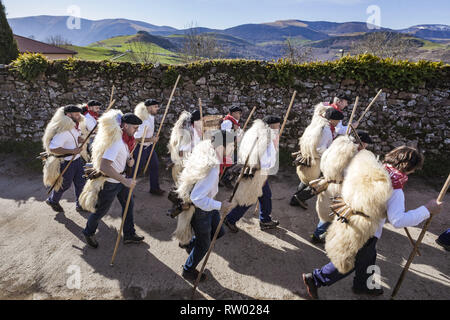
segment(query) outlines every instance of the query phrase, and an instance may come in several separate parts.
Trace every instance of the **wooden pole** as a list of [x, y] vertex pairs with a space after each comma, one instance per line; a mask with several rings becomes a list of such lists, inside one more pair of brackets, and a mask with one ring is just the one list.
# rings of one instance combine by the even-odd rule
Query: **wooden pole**
[[[52, 186], [47, 193], [48, 194], [50, 194], [53, 190], [59, 180], [65, 173], [68, 169], [71, 164], [74, 160], [76, 156], [77, 155], [73, 155], [70, 161], [59, 175]], [[93, 133], [94, 133], [98, 126], [98, 121], [97, 123], [90, 133], [88, 135], [85, 140], [80, 147], [80, 149], [83, 149], [84, 145], [89, 141], [89, 139]], [[114, 104], [116, 100], [112, 100], [109, 105], [106, 111], [105, 112], [109, 111], [109, 110]], [[114, 91], [114, 87], [113, 86], [113, 90], [112, 93]]]
[[[129, 206], [131, 199], [132, 193], [134, 188], [130, 188], [129, 191], [127, 200], [124, 212], [120, 229], [117, 238], [114, 251], [113, 254], [110, 265], [113, 266], [114, 262], [117, 252], [121, 237], [121, 234], [123, 229]], [[141, 157], [143, 149], [145, 138], [148, 129], [147, 125], [144, 129], [144, 133], [142, 138], [140, 147], [137, 161], [133, 177], [133, 181], [136, 181], [137, 174]]]
[[[407, 236], [409, 239], [414, 249], [415, 243], [415, 242], [412, 237], [408, 229], [406, 227], [404, 228], [406, 235], [407, 233]], [[417, 255], [420, 256], [421, 256], [420, 252], [417, 248]]]
[[245, 131], [245, 130], [249, 123], [253, 115], [256, 110], [256, 106], [254, 106], [251, 112], [244, 125], [242, 130]]
[[[433, 217], [432, 214], [426, 222], [419, 236], [411, 253], [405, 266], [404, 267], [395, 287], [391, 296], [391, 299], [394, 299], [398, 292], [406, 274], [413, 260], [417, 253], [418, 247], [422, 241], [429, 226]], [[450, 173], [437, 199], [438, 204], [442, 203], [442, 201], [449, 187], [450, 183]]]
[[352, 123], [359, 100], [359, 97], [356, 97], [356, 98], [353, 110], [352, 111], [351, 116], [349, 121], [348, 126], [346, 133], [346, 135], [349, 135], [351, 130], [350, 124], [351, 126], [352, 124]]
[[[211, 252], [213, 249], [219, 233], [221, 229], [223, 223], [226, 216], [226, 214], [223, 214], [220, 221], [210, 245], [206, 255], [202, 266], [194, 285], [192, 296], [191, 300], [193, 300], [200, 280], [205, 268]], [[254, 143], [246, 160], [244, 166], [241, 170], [240, 176], [239, 177], [234, 188], [231, 196], [230, 197], [229, 202], [232, 202], [243, 176], [245, 170], [248, 165], [249, 160], [252, 153], [254, 149], [257, 144], [258, 138], [256, 138]]]
[[203, 140], [204, 136], [204, 124], [203, 117], [202, 102], [200, 97], [199, 99], [199, 107], [201, 122], [201, 140]]
[[[172, 100], [174, 94], [177, 87], [179, 81], [181, 77], [179, 74], [175, 84], [171, 94], [161, 123], [158, 130], [156, 137], [159, 138], [160, 134], [162, 128]], [[151, 152], [146, 164], [144, 171], [144, 176], [146, 173], [151, 159], [155, 149], [157, 142], [153, 143], [153, 144]]]
[[382, 89], [380, 89], [376, 96], [374, 98], [368, 106], [360, 117], [357, 122], [358, 125], [354, 128], [356, 129], [359, 125], [359, 124], [365, 115], [370, 109], [381, 93], [382, 93]]

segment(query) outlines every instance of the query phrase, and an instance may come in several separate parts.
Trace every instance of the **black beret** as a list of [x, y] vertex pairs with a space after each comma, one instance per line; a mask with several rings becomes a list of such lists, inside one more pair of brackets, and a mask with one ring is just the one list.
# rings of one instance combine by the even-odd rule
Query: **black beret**
[[145, 102], [145, 106], [147, 106], [158, 105], [161, 104], [157, 101], [152, 99], [147, 99]]
[[358, 130], [360, 131], [357, 131], [358, 136], [359, 136], [361, 141], [368, 144], [372, 144], [373, 142], [371, 138], [367, 132], [362, 131]]
[[90, 100], [87, 104], [88, 107], [97, 106], [101, 106], [103, 105], [99, 102], [95, 100]]
[[325, 112], [325, 113], [324, 117], [329, 120], [343, 120], [344, 118], [344, 117], [343, 113], [333, 108], [328, 108]]
[[191, 123], [195, 123], [193, 122], [198, 121], [201, 119], [200, 111], [199, 110], [195, 110], [195, 111], [191, 113]]
[[230, 113], [235, 112], [242, 112], [242, 109], [241, 108], [237, 106], [234, 106], [230, 108]]
[[267, 115], [269, 116], [265, 116], [263, 119], [264, 122], [269, 125], [272, 124], [281, 123], [281, 118], [277, 116], [273, 116]]
[[77, 106], [73, 105], [68, 105], [64, 107], [64, 113], [78, 113], [76, 112], [82, 113], [82, 109]]
[[345, 100], [350, 103], [352, 100], [353, 99], [349, 96], [345, 94], [341, 94], [343, 95], [337, 95], [337, 98], [340, 100]]
[[122, 116], [122, 123], [125, 123], [133, 125], [140, 125], [143, 123], [141, 119], [139, 117], [132, 113], [126, 113], [126, 114]]

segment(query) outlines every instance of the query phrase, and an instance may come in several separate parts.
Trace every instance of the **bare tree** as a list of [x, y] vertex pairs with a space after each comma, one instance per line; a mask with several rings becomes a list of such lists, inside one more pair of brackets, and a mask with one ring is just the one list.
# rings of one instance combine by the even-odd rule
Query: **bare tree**
[[387, 58], [402, 59], [407, 57], [408, 51], [410, 47], [410, 41], [400, 34], [392, 32], [373, 32], [365, 35], [362, 40], [358, 41], [352, 43], [351, 50], [352, 54], [360, 54], [369, 53], [377, 56], [383, 58]]
[[156, 52], [155, 46], [152, 46], [151, 44], [140, 41], [131, 41], [127, 46], [129, 54], [130, 60], [136, 63], [147, 64], [156, 64], [159, 62], [159, 58]]
[[202, 60], [216, 59], [220, 58], [224, 56], [224, 49], [220, 47], [218, 43], [215, 35], [211, 33], [200, 33], [197, 26], [196, 28], [192, 22], [191, 25], [187, 27], [184, 36], [184, 42], [182, 50], [182, 54], [184, 62], [190, 62]]
[[289, 61], [294, 64], [298, 64], [302, 63], [307, 62], [312, 59], [312, 49], [304, 46], [295, 45], [293, 39], [289, 37], [290, 38], [287, 38], [284, 44], [284, 54], [283, 58]]
[[72, 43], [67, 39], [60, 35], [55, 35], [47, 37], [46, 42], [48, 44], [56, 46], [72, 45]]

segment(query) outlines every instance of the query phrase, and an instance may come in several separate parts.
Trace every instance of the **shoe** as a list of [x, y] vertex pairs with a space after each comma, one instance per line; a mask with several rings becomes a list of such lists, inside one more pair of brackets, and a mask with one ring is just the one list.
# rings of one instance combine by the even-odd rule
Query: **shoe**
[[[191, 271], [188, 271], [183, 268], [182, 277], [187, 280], [190, 281], [194, 282], [197, 280], [199, 272], [195, 269]], [[202, 282], [206, 280], [206, 276], [205, 271], [206, 273], [207, 269], [205, 269], [200, 279], [200, 282]]]
[[435, 242], [439, 245], [443, 247], [446, 251], [450, 251], [450, 245], [445, 244], [438, 239], [440, 238], [437, 238]]
[[276, 228], [279, 224], [279, 221], [273, 220], [272, 221], [265, 223], [260, 221], [260, 226], [261, 230], [265, 230], [272, 229]]
[[231, 223], [226, 219], [225, 218], [224, 223], [229, 229], [232, 233], [236, 233], [240, 230], [239, 229], [236, 225]]
[[90, 236], [87, 236], [87, 235], [83, 233], [83, 234], [88, 245], [95, 249], [98, 248], [99, 245], [94, 235]]
[[81, 214], [86, 214], [90, 213], [90, 212], [84, 209], [80, 206], [77, 206], [76, 209], [77, 212]]
[[364, 294], [372, 296], [378, 296], [383, 295], [384, 292], [382, 288], [378, 289], [359, 288], [353, 287], [352, 287], [352, 290], [354, 294]]
[[308, 208], [308, 206], [306, 202], [302, 200], [301, 200], [294, 194], [291, 199], [290, 204], [292, 206], [299, 206], [304, 209], [307, 210]]
[[133, 234], [135, 235], [125, 237], [124, 235], [124, 244], [138, 244], [142, 242], [145, 238], [136, 234]]
[[64, 210], [59, 203], [54, 203], [52, 202], [48, 199], [47, 198], [46, 202], [55, 212], [60, 213], [64, 213]]
[[314, 244], [323, 244], [325, 243], [325, 239], [320, 237], [317, 237], [314, 233], [312, 236], [311, 234], [310, 242]]
[[188, 243], [187, 245], [182, 245], [180, 242], [179, 244], [179, 248], [183, 249], [188, 253], [186, 254], [190, 255], [192, 250], [194, 249], [190, 247]]
[[307, 291], [310, 297], [314, 300], [319, 300], [318, 292], [318, 288], [315, 283], [313, 277], [314, 276], [310, 273], [306, 274], [302, 274], [303, 281], [307, 289]]
[[161, 196], [165, 194], [165, 191], [161, 189], [157, 189], [159, 190], [150, 190], [149, 193], [157, 196]]

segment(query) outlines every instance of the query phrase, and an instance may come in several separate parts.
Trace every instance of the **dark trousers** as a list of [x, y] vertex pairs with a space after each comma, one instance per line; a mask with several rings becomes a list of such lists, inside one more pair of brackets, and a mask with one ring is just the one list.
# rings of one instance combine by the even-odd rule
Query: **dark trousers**
[[[69, 189], [73, 181], [75, 188], [76, 202], [77, 208], [79, 205], [78, 200], [86, 181], [83, 177], [84, 173], [83, 166], [83, 162], [81, 157], [72, 162], [63, 176], [62, 175], [63, 180], [61, 188], [57, 191], [53, 190], [48, 200], [53, 203], [59, 203], [62, 197], [63, 193]], [[61, 173], [70, 161], [64, 161], [59, 168]]]
[[[216, 210], [207, 212], [197, 208], [196, 209], [192, 218], [191, 223], [195, 235], [187, 247], [192, 250], [184, 266], [185, 271], [190, 271], [194, 270], [206, 254], [208, 250], [217, 228], [220, 222], [220, 213]], [[222, 226], [218, 235], [218, 239], [223, 236], [225, 232], [224, 228]]]
[[450, 245], [450, 228], [445, 231], [445, 232], [440, 235], [438, 239], [439, 239], [439, 241], [445, 245]]
[[367, 289], [367, 280], [372, 274], [367, 273], [368, 267], [376, 264], [376, 244], [378, 239], [374, 236], [366, 242], [366, 243], [358, 252], [355, 259], [355, 265], [354, 269], [345, 274], [341, 274], [331, 262], [319, 269], [315, 269], [313, 272], [313, 277], [317, 287], [330, 286], [336, 282], [346, 277], [355, 271], [355, 276], [353, 282], [353, 287], [360, 289]]
[[[150, 161], [149, 168], [149, 172], [150, 190], [156, 191], [160, 189], [159, 180], [159, 161], [158, 156], [155, 150]], [[141, 160], [139, 166], [138, 172], [142, 172], [144, 170], [152, 149], [153, 145], [148, 146], [144, 148], [141, 156]], [[137, 162], [140, 146], [138, 145], [134, 152], [133, 157], [136, 163], [133, 168], [133, 172], [134, 172]]]
[[[301, 182], [297, 188], [297, 192], [295, 193], [296, 197], [300, 200], [305, 201], [314, 197], [315, 195], [313, 189], [308, 185]], [[294, 197], [294, 195], [291, 199], [291, 202], [295, 202], [296, 201]]]
[[[272, 203], [271, 199], [272, 195], [270, 187], [268, 180], [267, 180], [262, 189], [263, 192], [261, 197], [259, 197], [260, 211], [259, 217], [260, 221], [266, 223], [271, 221]], [[237, 206], [228, 214], [226, 218], [229, 223], [234, 224], [242, 218], [246, 212], [251, 206]]]
[[[129, 192], [129, 188], [120, 183], [115, 183], [105, 182], [103, 189], [99, 192], [97, 205], [96, 206], [96, 212], [90, 215], [83, 233], [88, 236], [94, 235], [100, 221], [106, 214], [110, 208], [116, 196], [122, 207], [122, 216], [123, 216]], [[127, 216], [125, 220], [123, 231], [124, 237], [131, 236], [135, 234], [133, 214], [134, 201], [132, 196], [129, 204]]]

